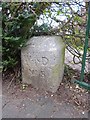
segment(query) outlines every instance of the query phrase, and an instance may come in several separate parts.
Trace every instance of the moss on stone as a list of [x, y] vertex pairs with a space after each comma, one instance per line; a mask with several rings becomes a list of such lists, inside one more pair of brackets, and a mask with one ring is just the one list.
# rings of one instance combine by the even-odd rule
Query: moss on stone
[[62, 50], [61, 56], [62, 60], [62, 64], [64, 64], [65, 58], [65, 46]]
[[62, 50], [61, 54], [59, 55], [61, 55], [61, 59], [59, 63], [54, 66], [52, 70], [53, 71], [53, 75], [54, 77], [58, 77], [60, 73], [60, 71], [62, 71], [64, 65], [65, 57], [65, 46]]

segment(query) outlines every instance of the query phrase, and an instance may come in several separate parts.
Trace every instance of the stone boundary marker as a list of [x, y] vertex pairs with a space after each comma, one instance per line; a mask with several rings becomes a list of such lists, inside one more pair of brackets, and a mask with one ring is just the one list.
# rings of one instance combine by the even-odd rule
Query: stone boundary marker
[[22, 71], [22, 79], [23, 83], [31, 84], [36, 88], [42, 88], [49, 91], [54, 92], [58, 89], [59, 85], [62, 80], [64, 69], [64, 64], [65, 50], [65, 46], [63, 41], [61, 37], [57, 36], [40, 36], [38, 37], [34, 37], [29, 40], [26, 45], [26, 46], [22, 48], [21, 53]]

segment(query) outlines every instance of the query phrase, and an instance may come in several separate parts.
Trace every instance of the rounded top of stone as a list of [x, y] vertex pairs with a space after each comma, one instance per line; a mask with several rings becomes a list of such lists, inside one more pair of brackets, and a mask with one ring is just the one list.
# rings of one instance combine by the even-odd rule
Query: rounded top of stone
[[62, 50], [62, 47], [65, 47], [65, 45], [61, 37], [60, 36], [56, 36], [55, 34], [55, 36], [51, 36], [47, 35], [48, 36], [35, 36], [29, 39], [28, 42], [27, 42], [25, 47], [29, 46], [27, 47], [31, 46], [29, 47], [34, 48], [38, 50], [38, 49], [42, 49], [44, 52], [44, 50], [48, 50], [51, 51], [56, 50], [61, 48]]

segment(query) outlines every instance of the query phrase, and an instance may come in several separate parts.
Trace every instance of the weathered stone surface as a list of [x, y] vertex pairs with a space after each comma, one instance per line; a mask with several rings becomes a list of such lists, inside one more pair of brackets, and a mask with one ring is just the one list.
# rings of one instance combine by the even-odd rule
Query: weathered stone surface
[[56, 89], [57, 91], [59, 85], [62, 80], [64, 68], [64, 62], [65, 50], [65, 46], [61, 38], [62, 37], [56, 36], [41, 36], [37, 37], [34, 37], [30, 39], [27, 43], [25, 47], [24, 46], [21, 52], [22, 70], [22, 77], [23, 83], [25, 83], [32, 84], [34, 87], [44, 89], [52, 92], [56, 92]]

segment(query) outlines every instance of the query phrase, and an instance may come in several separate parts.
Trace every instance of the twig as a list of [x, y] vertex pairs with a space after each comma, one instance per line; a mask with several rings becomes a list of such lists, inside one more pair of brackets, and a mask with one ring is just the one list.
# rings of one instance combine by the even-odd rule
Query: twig
[[13, 77], [9, 84], [7, 88], [7, 91], [9, 89], [15, 77], [14, 75]]

